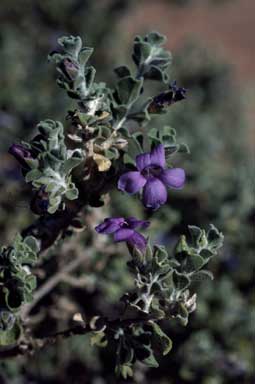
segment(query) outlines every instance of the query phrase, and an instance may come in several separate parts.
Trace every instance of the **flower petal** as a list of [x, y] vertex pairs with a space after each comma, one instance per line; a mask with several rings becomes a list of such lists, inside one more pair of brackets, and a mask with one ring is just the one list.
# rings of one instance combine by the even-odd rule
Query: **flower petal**
[[185, 182], [185, 171], [181, 168], [171, 168], [173, 169], [168, 169], [163, 171], [160, 176], [161, 181], [167, 186], [172, 188], [179, 189], [183, 187]]
[[138, 192], [145, 184], [146, 183], [146, 179], [142, 176], [140, 172], [135, 171], [131, 171], [124, 174], [119, 178], [118, 185], [118, 189], [122, 191], [124, 191], [130, 194], [134, 194]]
[[167, 191], [165, 186], [159, 179], [155, 178], [150, 178], [152, 179], [148, 180], [144, 188], [143, 193], [143, 203], [145, 207], [155, 210], [157, 209], [167, 201]]
[[145, 168], [151, 164], [151, 158], [150, 153], [142, 153], [144, 154], [137, 155], [136, 158], [136, 165], [139, 171], [141, 171]]
[[106, 218], [103, 223], [102, 223], [95, 227], [95, 229], [98, 233], [109, 234], [113, 233], [120, 229], [121, 226], [124, 222], [124, 218]]
[[117, 242], [126, 241], [130, 239], [133, 236], [134, 232], [132, 229], [125, 228], [121, 228], [123, 229], [120, 229], [114, 233], [114, 241]]
[[132, 236], [131, 236], [127, 242], [131, 247], [135, 247], [143, 251], [146, 247], [147, 243], [147, 241], [144, 236], [135, 231], [134, 232]]
[[128, 225], [129, 228], [134, 229], [140, 226], [142, 228], [147, 228], [150, 224], [150, 222], [149, 221], [139, 220], [134, 217], [130, 217], [125, 220]]
[[166, 161], [165, 160], [165, 150], [163, 145], [161, 144], [159, 144], [152, 150], [150, 155], [151, 159], [151, 163], [152, 165], [156, 165], [161, 167], [164, 168], [165, 166]]

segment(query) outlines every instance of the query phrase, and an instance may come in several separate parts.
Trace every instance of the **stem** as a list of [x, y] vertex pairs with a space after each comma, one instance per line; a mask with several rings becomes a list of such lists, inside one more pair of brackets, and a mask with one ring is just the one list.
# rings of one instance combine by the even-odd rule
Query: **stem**
[[149, 313], [150, 307], [155, 294], [151, 293], [151, 289], [155, 281], [156, 282], [158, 278], [158, 275], [155, 275], [153, 278], [150, 272], [150, 283], [147, 284], [147, 290], [145, 293], [141, 294], [141, 298], [138, 294], [138, 298], [134, 301], [135, 306], [136, 305], [141, 301], [143, 301], [144, 306], [143, 311], [147, 313]]
[[81, 263], [88, 259], [93, 253], [93, 249], [87, 249], [85, 253], [81, 252], [81, 254], [74, 260], [68, 264], [61, 270], [45, 282], [35, 293], [33, 297], [33, 301], [29, 304], [23, 306], [20, 316], [24, 322], [31, 311], [41, 299], [51, 291], [71, 272], [72, 272], [79, 267]]
[[30, 235], [35, 237], [40, 243], [40, 252], [47, 250], [56, 240], [61, 232], [68, 228], [68, 227], [72, 221], [77, 215], [82, 208], [84, 204], [80, 202], [73, 203], [63, 211], [57, 212], [53, 214], [48, 214], [41, 217], [37, 220], [31, 225], [22, 231], [22, 237], [30, 236]]
[[21, 341], [20, 343], [15, 345], [12, 347], [7, 347], [5, 350], [0, 348], [0, 360], [16, 357], [20, 355], [31, 354], [44, 348], [45, 346], [55, 344], [59, 338], [64, 339], [74, 336], [80, 335], [84, 335], [93, 332], [98, 332], [102, 329], [103, 330], [108, 328], [112, 330], [123, 327], [128, 327], [134, 324], [143, 324], [151, 321], [155, 321], [158, 319], [151, 318], [149, 317], [145, 319], [134, 318], [136, 319], [127, 319], [105, 320], [105, 325], [98, 330], [91, 326], [89, 322], [88, 324], [82, 323], [80, 324], [62, 331], [57, 332], [51, 335], [46, 335], [39, 338]]

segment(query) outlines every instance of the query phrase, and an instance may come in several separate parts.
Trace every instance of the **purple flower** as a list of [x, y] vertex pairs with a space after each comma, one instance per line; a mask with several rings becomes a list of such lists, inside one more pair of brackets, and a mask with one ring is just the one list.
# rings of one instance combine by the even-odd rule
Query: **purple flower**
[[143, 194], [142, 198], [144, 206], [151, 209], [156, 210], [167, 201], [167, 191], [166, 187], [177, 189], [179, 189], [183, 187], [185, 180], [185, 173], [183, 169], [179, 168], [172, 168], [170, 169], [166, 168], [166, 164], [164, 147], [161, 143], [153, 149], [150, 153], [139, 154], [136, 158], [136, 163], [137, 171], [131, 171], [124, 174], [119, 178], [118, 185], [118, 189], [126, 192], [130, 194], [135, 194], [143, 188]]
[[143, 251], [146, 247], [147, 241], [144, 236], [143, 236], [134, 229], [139, 228], [137, 227], [146, 228], [150, 225], [150, 222], [148, 221], [139, 220], [133, 217], [126, 218], [118, 217], [115, 218], [106, 218], [103, 223], [99, 224], [95, 229], [98, 233], [105, 234], [114, 234], [114, 242], [123, 242], [121, 241], [127, 242], [127, 245], [133, 247], [137, 248]]

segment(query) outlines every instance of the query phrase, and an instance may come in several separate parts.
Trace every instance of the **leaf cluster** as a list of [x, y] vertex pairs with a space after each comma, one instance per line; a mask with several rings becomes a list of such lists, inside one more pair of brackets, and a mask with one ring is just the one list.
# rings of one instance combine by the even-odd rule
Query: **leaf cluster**
[[[123, 316], [124, 322], [120, 322], [114, 329], [106, 329], [101, 337], [106, 336], [107, 340], [115, 341], [117, 351], [116, 372], [125, 378], [133, 374], [132, 368], [135, 362], [139, 361], [150, 367], [158, 367], [157, 356], [161, 354], [166, 355], [171, 349], [172, 343], [170, 339], [164, 332], [158, 322], [162, 320], [169, 321], [178, 320], [182, 325], [187, 326], [189, 314], [196, 309], [196, 294], [190, 295], [190, 288], [193, 282], [206, 278], [213, 278], [212, 274], [204, 268], [212, 257], [217, 254], [223, 243], [223, 235], [211, 224], [210, 230], [206, 231], [194, 226], [189, 227], [191, 238], [189, 242], [183, 235], [177, 244], [173, 254], [169, 254], [164, 246], [156, 245], [152, 247], [148, 245], [144, 253], [135, 248], [131, 253], [131, 259], [127, 264], [134, 278], [135, 292], [124, 294], [122, 301], [126, 305]], [[127, 326], [123, 325], [127, 320]]]
[[62, 50], [61, 52], [52, 52], [49, 56], [49, 60], [55, 62], [58, 75], [57, 83], [60, 87], [65, 89], [69, 97], [70, 97], [79, 101], [81, 106], [85, 108], [86, 112], [93, 115], [95, 111], [99, 109], [104, 101], [105, 86], [102, 82], [98, 84], [94, 82], [96, 71], [94, 67], [88, 64], [89, 59], [93, 52], [93, 48], [87, 47], [82, 47], [82, 39], [78, 36], [64, 36], [59, 39], [58, 42]]
[[33, 140], [26, 144], [29, 149], [35, 154], [35, 158], [26, 160], [30, 170], [26, 172], [25, 179], [27, 183], [31, 183], [36, 190], [41, 212], [45, 212], [54, 213], [60, 207], [61, 203], [64, 205], [64, 199], [72, 200], [78, 198], [78, 190], [72, 180], [71, 173], [72, 169], [81, 163], [82, 159], [82, 152], [76, 151], [68, 150], [65, 143], [65, 138], [62, 123], [51, 120], [46, 120], [39, 123], [37, 127], [39, 134]]
[[20, 235], [17, 235], [14, 241], [13, 246], [9, 247], [3, 247], [0, 254], [0, 346], [3, 341], [2, 338], [5, 340], [6, 333], [12, 330], [16, 323], [16, 314], [23, 304], [30, 302], [32, 299], [32, 294], [36, 286], [36, 278], [31, 272], [31, 267], [37, 262], [37, 254], [39, 250], [39, 245], [35, 237], [29, 236], [23, 239]]

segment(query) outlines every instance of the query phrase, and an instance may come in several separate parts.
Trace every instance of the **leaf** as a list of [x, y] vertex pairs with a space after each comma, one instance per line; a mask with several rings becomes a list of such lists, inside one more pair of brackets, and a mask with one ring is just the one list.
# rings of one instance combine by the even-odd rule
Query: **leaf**
[[114, 71], [117, 75], [120, 78], [127, 77], [131, 77], [131, 73], [130, 69], [126, 66], [120, 66], [116, 68], [115, 67]]
[[133, 370], [130, 365], [125, 364], [120, 366], [119, 371], [121, 375], [125, 380], [129, 377], [132, 377], [133, 375]]
[[[141, 146], [139, 142], [136, 138], [135, 136], [131, 138], [133, 139], [128, 139], [128, 150], [127, 154], [131, 159], [135, 159], [137, 155], [141, 154], [143, 151]], [[135, 165], [135, 160], [133, 160], [132, 161]]]
[[78, 59], [80, 64], [84, 66], [85, 66], [85, 65], [89, 59], [90, 57], [93, 53], [94, 49], [89, 47], [85, 47], [81, 49], [79, 53]]
[[125, 153], [123, 157], [123, 161], [125, 165], [126, 164], [135, 165], [135, 161], [131, 156], [130, 157], [128, 153]]
[[179, 153], [190, 154], [190, 150], [188, 145], [184, 143], [181, 143], [179, 146], [178, 151]]
[[211, 280], [215, 279], [214, 278], [213, 274], [211, 274], [213, 273], [207, 270], [202, 270], [200, 271], [199, 271], [195, 273], [191, 276], [192, 281], [197, 282], [199, 282], [210, 279]]
[[38, 253], [40, 249], [38, 242], [38, 241], [35, 237], [31, 236], [26, 237], [23, 241], [24, 241], [24, 245], [25, 243], [30, 249], [33, 253]]
[[169, 78], [167, 72], [168, 67], [171, 62], [171, 53], [163, 48], [162, 46], [166, 41], [166, 37], [156, 32], [152, 32], [144, 37], [137, 36], [134, 41], [133, 59], [138, 68], [138, 74], [142, 77], [147, 78], [153, 80], [158, 80], [162, 81], [167, 82]]
[[198, 247], [204, 249], [202, 248], [207, 248], [208, 244], [207, 238], [205, 230], [202, 230], [201, 236], [197, 239], [197, 245]]
[[189, 224], [188, 228], [192, 238], [194, 245], [196, 245], [198, 240], [199, 240], [202, 235], [202, 231], [199, 227], [190, 225]]
[[165, 312], [159, 308], [158, 304], [157, 304], [154, 302], [153, 301], [150, 309], [150, 314], [152, 317], [161, 320], [159, 319], [164, 319], [165, 317]]
[[157, 258], [157, 261], [159, 265], [161, 265], [167, 260], [168, 256], [167, 250], [166, 250], [165, 246], [159, 245], [154, 245], [153, 249], [154, 253], [154, 257]]
[[152, 33], [151, 31], [147, 37], [148, 42], [153, 45], [161, 45], [165, 43], [166, 43], [167, 40], [165, 36], [160, 34], [160, 33], [153, 31]]
[[195, 271], [199, 270], [205, 263], [204, 259], [198, 254], [193, 253], [193, 254], [188, 255], [185, 267], [185, 271], [189, 273]]
[[11, 330], [1, 331], [0, 329], [0, 350], [1, 348], [2, 347], [11, 346], [17, 342], [21, 334], [21, 329], [17, 322]]
[[14, 312], [18, 310], [23, 302], [24, 302], [24, 295], [25, 291], [24, 288], [24, 284], [21, 279], [13, 278], [12, 282], [12, 286], [9, 288], [5, 288], [4, 290], [5, 294], [5, 298], [6, 304], [8, 308], [11, 312]]
[[[95, 68], [91, 66], [89, 67], [87, 67], [86, 78], [86, 84], [89, 91], [90, 89], [91, 89], [95, 78], [96, 72]], [[87, 90], [84, 95], [82, 94], [84, 93], [80, 92], [81, 96], [82, 96], [86, 97], [88, 92]], [[76, 89], [79, 91], [81, 90]]]
[[173, 144], [171, 145], [167, 145], [165, 148], [165, 154], [167, 162], [169, 159], [170, 161], [170, 157], [174, 154], [178, 152], [179, 152], [179, 145], [177, 144]]
[[64, 163], [63, 168], [64, 172], [68, 174], [71, 170], [80, 164], [83, 159], [80, 157], [81, 158], [75, 157], [71, 157], [67, 159]]
[[25, 159], [25, 160], [27, 164], [31, 169], [38, 168], [39, 164], [39, 161], [36, 159]]
[[183, 291], [188, 288], [188, 287], [190, 284], [190, 279], [184, 274], [182, 274], [174, 270], [172, 275], [173, 281], [174, 284], [177, 290]]
[[24, 239], [23, 239], [21, 235], [17, 235], [14, 241], [15, 256], [17, 261], [21, 264], [33, 264], [36, 262], [37, 258], [37, 254], [39, 251], [39, 246], [38, 242], [34, 237], [30, 236], [29, 236]]
[[[143, 345], [144, 346], [135, 350], [138, 359], [144, 364], [149, 367], [153, 368], [157, 368], [159, 365], [155, 357], [151, 348], [151, 347]], [[147, 357], [143, 357], [143, 355], [147, 355]]]
[[77, 58], [82, 46], [82, 41], [80, 37], [79, 36], [75, 36], [69, 35], [71, 36], [64, 36], [58, 39], [58, 43], [64, 48], [65, 52], [66, 52], [72, 56], [74, 56]]
[[208, 240], [210, 249], [216, 251], [220, 248], [221, 248], [223, 244], [224, 238], [223, 234], [213, 225], [211, 224], [208, 232], [207, 235]]
[[158, 368], [159, 366], [159, 365], [152, 352], [151, 355], [147, 358], [142, 361], [143, 363], [149, 367], [154, 368]]
[[105, 336], [106, 336], [104, 332], [93, 332], [91, 336], [90, 341], [91, 346], [95, 346], [103, 348], [107, 346], [108, 342]]
[[132, 258], [135, 265], [136, 266], [139, 268], [140, 268], [144, 265], [145, 261], [145, 257], [143, 253], [136, 247], [134, 247], [132, 251]]
[[183, 303], [178, 303], [178, 313], [176, 317], [180, 320], [180, 323], [184, 326], [186, 326], [188, 323], [188, 319], [189, 313], [186, 307]]
[[27, 183], [28, 183], [37, 179], [41, 176], [41, 172], [37, 169], [33, 169], [27, 173], [25, 179]]
[[125, 77], [120, 79], [117, 86], [117, 90], [120, 102], [120, 104], [129, 105], [136, 101], [140, 94], [142, 88], [143, 82], [144, 81], [135, 79], [130, 76], [129, 77]]
[[188, 255], [190, 250], [187, 242], [186, 237], [185, 235], [181, 235], [179, 240], [175, 248], [175, 254], [183, 254]]
[[37, 285], [36, 277], [35, 276], [31, 274], [32, 275], [27, 276], [27, 279], [26, 277], [25, 283], [27, 288], [30, 292], [34, 291]]
[[208, 262], [211, 257], [214, 256], [215, 252], [212, 251], [208, 249], [202, 249], [200, 252], [200, 256], [203, 257], [204, 261], [207, 262]]
[[170, 338], [165, 334], [157, 323], [153, 322], [151, 325], [153, 329], [152, 343], [155, 347], [156, 349], [158, 348], [163, 355], [164, 356], [169, 353], [172, 348], [172, 342]]

